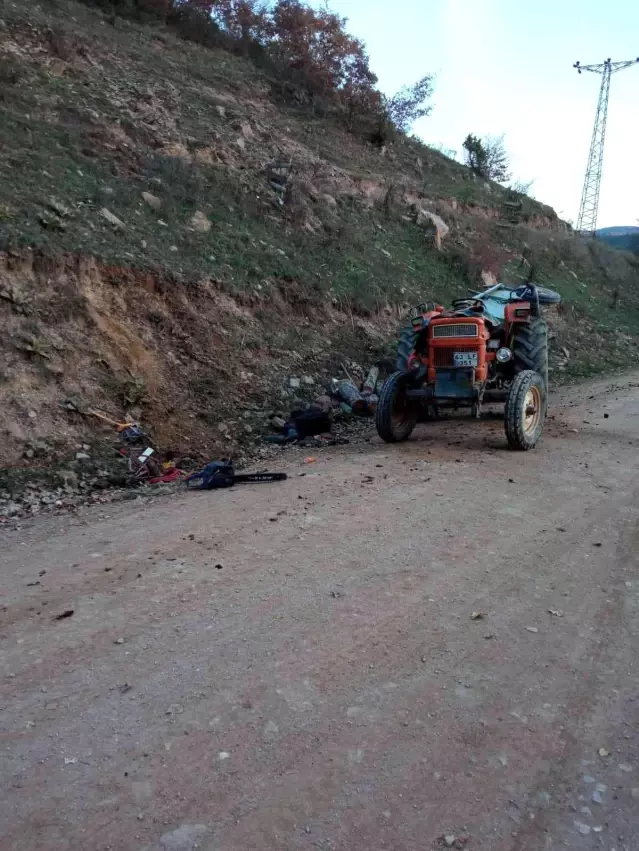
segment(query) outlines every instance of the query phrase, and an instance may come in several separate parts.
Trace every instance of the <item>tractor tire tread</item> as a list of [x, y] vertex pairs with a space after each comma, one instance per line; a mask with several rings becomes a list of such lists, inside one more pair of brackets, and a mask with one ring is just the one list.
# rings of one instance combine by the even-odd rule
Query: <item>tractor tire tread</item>
[[542, 318], [532, 318], [530, 323], [518, 325], [514, 334], [513, 347], [515, 374], [531, 370], [538, 373], [542, 378], [547, 391], [548, 385], [548, 332], [547, 323]]
[[406, 371], [408, 368], [408, 362], [410, 357], [413, 352], [418, 335], [411, 325], [401, 329], [397, 346], [396, 359], [396, 371]]
[[403, 369], [392, 374], [384, 383], [378, 402], [376, 414], [376, 425], [379, 436], [387, 443], [397, 443], [408, 439], [417, 422], [417, 409], [415, 409], [414, 417], [408, 419], [404, 428], [397, 430], [393, 423], [393, 415], [396, 396], [401, 390], [399, 386], [400, 379], [407, 375]]

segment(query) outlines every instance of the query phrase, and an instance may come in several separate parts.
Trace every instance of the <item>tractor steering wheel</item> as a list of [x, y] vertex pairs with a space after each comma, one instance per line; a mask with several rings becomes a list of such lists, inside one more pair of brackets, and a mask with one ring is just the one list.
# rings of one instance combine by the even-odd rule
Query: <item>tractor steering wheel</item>
[[435, 309], [435, 302], [423, 302], [409, 309], [408, 314], [408, 318], [411, 320], [415, 319], [421, 316], [426, 313]]
[[471, 309], [480, 312], [484, 312], [485, 308], [483, 301], [475, 298], [462, 298], [453, 300], [452, 305], [453, 309], [457, 310], [462, 309]]

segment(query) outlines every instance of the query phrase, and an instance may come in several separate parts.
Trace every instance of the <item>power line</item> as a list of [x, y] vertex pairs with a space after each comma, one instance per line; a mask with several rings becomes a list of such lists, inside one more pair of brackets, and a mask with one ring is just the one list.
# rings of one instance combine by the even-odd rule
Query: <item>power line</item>
[[587, 71], [599, 74], [602, 78], [595, 120], [577, 224], [577, 230], [587, 235], [594, 236], [596, 232], [605, 138], [611, 78], [612, 74], [624, 69], [639, 62], [639, 58], [627, 61], [613, 62], [609, 58], [604, 63], [584, 66], [577, 62], [573, 66], [580, 73]]

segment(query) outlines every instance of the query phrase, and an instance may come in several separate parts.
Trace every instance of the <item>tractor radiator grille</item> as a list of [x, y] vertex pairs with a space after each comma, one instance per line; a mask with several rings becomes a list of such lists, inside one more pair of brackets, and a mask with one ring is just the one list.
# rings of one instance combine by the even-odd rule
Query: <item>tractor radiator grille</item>
[[437, 325], [433, 325], [433, 338], [449, 338], [456, 337], [462, 338], [479, 337], [479, 330], [477, 324], [468, 324], [457, 324], [453, 325], [449, 324]]
[[454, 352], [477, 352], [477, 346], [459, 346], [454, 348], [446, 347], [435, 347], [431, 350], [433, 354], [433, 359], [432, 364], [435, 368], [442, 367], [454, 367]]

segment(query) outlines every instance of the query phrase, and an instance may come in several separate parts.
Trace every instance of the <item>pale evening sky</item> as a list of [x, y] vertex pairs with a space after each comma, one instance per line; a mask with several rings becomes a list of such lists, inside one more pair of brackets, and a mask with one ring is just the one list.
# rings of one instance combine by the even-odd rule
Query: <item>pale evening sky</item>
[[[433, 113], [413, 128], [427, 143], [437, 143], [461, 153], [461, 144], [467, 133], [504, 135], [515, 177], [535, 181], [531, 191], [537, 199], [553, 206], [562, 217], [576, 221], [601, 78], [588, 72], [580, 75], [571, 67], [577, 59], [583, 64], [639, 58], [639, 2], [635, 0], [557, 0], [394, 0], [330, 0], [329, 7], [349, 19], [348, 30], [365, 42], [383, 91], [390, 93], [428, 73], [436, 74]], [[598, 226], [636, 225], [639, 216], [639, 71], [639, 64], [613, 75], [612, 80]]]

